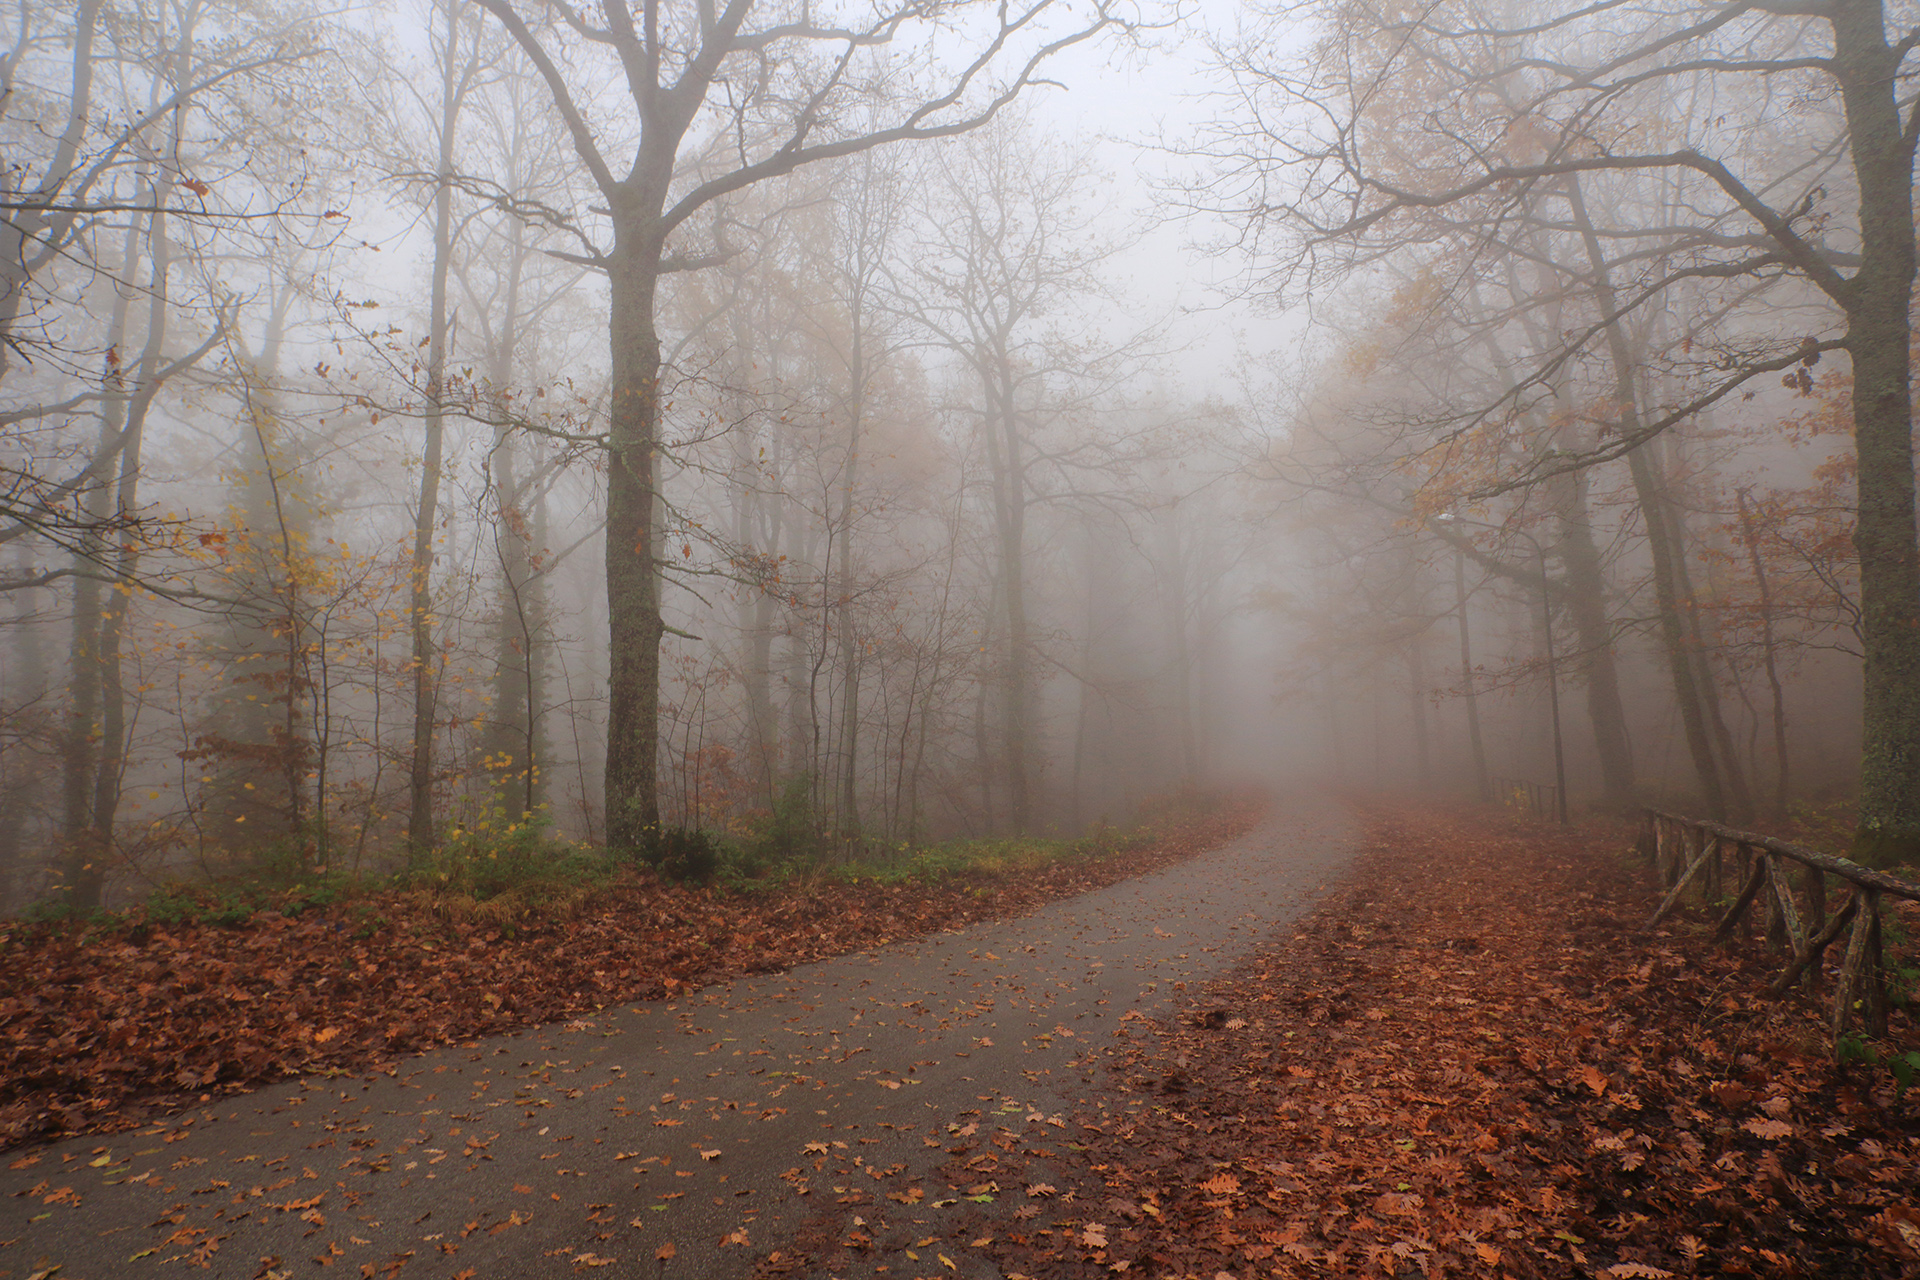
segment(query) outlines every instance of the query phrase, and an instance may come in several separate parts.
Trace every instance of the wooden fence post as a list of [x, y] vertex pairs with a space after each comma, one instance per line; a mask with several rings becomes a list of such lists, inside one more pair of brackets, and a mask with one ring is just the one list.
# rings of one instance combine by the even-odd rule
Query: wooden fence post
[[1763, 893], [1765, 904], [1764, 941], [1769, 951], [1778, 951], [1785, 943], [1785, 924], [1780, 905], [1780, 897], [1774, 885], [1774, 871], [1775, 855], [1768, 852], [1763, 852], [1758, 855], [1763, 871]]
[[1856, 892], [1865, 894], [1864, 908], [1855, 913], [1846, 954], [1836, 985], [1832, 1010], [1832, 1026], [1835, 1043], [1836, 1063], [1839, 1059], [1841, 1041], [1845, 1034], [1856, 999], [1856, 993], [1862, 985], [1870, 943], [1875, 931], [1878, 914], [1877, 892], [1856, 886]]
[[1765, 864], [1754, 859], [1750, 846], [1743, 843], [1739, 847], [1741, 865], [1743, 869], [1741, 891], [1733, 904], [1723, 915], [1716, 929], [1715, 940], [1725, 939], [1738, 925], [1744, 934], [1746, 917], [1750, 905], [1764, 886]]
[[[1889, 1003], [1881, 897], [1920, 902], [1920, 884], [1784, 841], [1706, 821], [1684, 819], [1648, 807], [1639, 846], [1650, 851], [1658, 881], [1664, 890], [1659, 907], [1642, 930], [1651, 929], [1674, 910], [1696, 877], [1706, 904], [1717, 907], [1725, 898], [1729, 860], [1737, 870], [1740, 888], [1733, 902], [1718, 913], [1715, 940], [1725, 939], [1736, 927], [1749, 932], [1748, 915], [1756, 895], [1764, 896], [1763, 942], [1770, 951], [1790, 950], [1791, 961], [1769, 986], [1769, 994], [1782, 997], [1799, 985], [1818, 990], [1824, 956], [1845, 932], [1847, 940], [1831, 1000], [1831, 1020], [1837, 1053], [1853, 1025], [1874, 1038], [1888, 1034]], [[1828, 910], [1827, 876], [1847, 883], [1850, 891], [1837, 910]]]
[[1785, 860], [1779, 855], [1769, 852], [1767, 858], [1774, 899], [1778, 906], [1778, 914], [1782, 931], [1795, 959], [1802, 959], [1807, 955], [1808, 937], [1802, 926], [1792, 890], [1791, 881], [1783, 865]]
[[1888, 1006], [1883, 947], [1883, 930], [1880, 909], [1880, 896], [1876, 891], [1868, 900], [1865, 914], [1870, 918], [1870, 923], [1865, 970], [1863, 976], [1867, 984], [1867, 1024], [1870, 1035], [1884, 1038], [1888, 1031]]

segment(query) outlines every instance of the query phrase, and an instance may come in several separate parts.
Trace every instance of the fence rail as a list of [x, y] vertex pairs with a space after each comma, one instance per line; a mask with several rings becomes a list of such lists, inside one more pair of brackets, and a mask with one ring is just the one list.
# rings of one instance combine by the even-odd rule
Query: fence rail
[[1554, 784], [1534, 782], [1530, 780], [1497, 776], [1490, 779], [1494, 802], [1503, 806], [1516, 809], [1526, 809], [1533, 817], [1553, 819], [1558, 813], [1558, 789]]
[[[1887, 896], [1920, 903], [1920, 885], [1779, 839], [1647, 808], [1640, 849], [1651, 859], [1668, 892], [1642, 930], [1652, 930], [1678, 906], [1685, 890], [1699, 880], [1706, 903], [1721, 902], [1727, 882], [1727, 854], [1731, 851], [1739, 889], [1716, 925], [1716, 941], [1743, 927], [1757, 899], [1763, 904], [1765, 937], [1771, 947], [1791, 950], [1792, 960], [1768, 990], [1779, 997], [1803, 982], [1810, 986], [1817, 981], [1824, 952], [1846, 932], [1845, 956], [1835, 981], [1830, 1015], [1836, 1052], [1857, 1010], [1869, 1035], [1886, 1035], [1889, 993], [1884, 959], [1881, 899]], [[1836, 911], [1828, 912], [1825, 876], [1833, 876], [1848, 884], [1851, 891]], [[1807, 909], [1804, 918], [1786, 867], [1787, 862], [1803, 867]]]

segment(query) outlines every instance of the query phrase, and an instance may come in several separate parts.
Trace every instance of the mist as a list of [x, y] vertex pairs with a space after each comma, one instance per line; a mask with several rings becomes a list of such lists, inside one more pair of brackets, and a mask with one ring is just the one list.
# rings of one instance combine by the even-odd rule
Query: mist
[[1856, 816], [1862, 857], [1920, 849], [1920, 580], [1911, 447], [1912, 135], [1889, 88], [1797, 57], [1874, 36], [1757, 12], [1712, 25], [1681, 5], [1620, 17], [1462, 8], [1414, 25], [1363, 4], [1203, 6], [1193, 13], [1075, 0], [941, 14], [748, 2], [725, 11], [455, 0], [319, 11], [166, 0], [23, 1], [7, 30], [5, 271], [0, 286], [0, 903], [119, 908], [178, 880], [390, 873], [445, 849], [547, 841], [662, 859], [766, 835], [853, 862], [936, 841], [1095, 831], [1168, 794], [1311, 786], [1624, 815], [1645, 804], [1759, 829], [1815, 804]]

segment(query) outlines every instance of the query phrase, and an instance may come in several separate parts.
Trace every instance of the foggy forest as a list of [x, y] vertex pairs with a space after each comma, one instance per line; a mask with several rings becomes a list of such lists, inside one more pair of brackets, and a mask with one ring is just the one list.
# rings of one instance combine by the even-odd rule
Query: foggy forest
[[[1408, 878], [1491, 866], [1446, 845], [1617, 849], [1538, 921], [1600, 913], [1635, 838], [1663, 877], [1658, 923], [1693, 886], [1716, 911], [1764, 901], [1781, 990], [1839, 983], [1810, 1016], [1901, 1098], [1920, 1061], [1898, 991], [1920, 849], [1920, 551], [1912, 444], [1920, 9], [1871, 0], [1431, 0], [378, 0], [11, 0], [0, 29], [0, 914], [62, 966], [114, 939], [317, 911], [338, 939], [386, 936], [368, 893], [456, 949], [545, 937], [522, 911], [552, 867], [604, 968], [554, 953], [553, 997], [473, 986], [459, 1019], [393, 994], [357, 1023], [314, 994], [257, 1042], [55, 1084], [61, 1055], [135, 1050], [142, 1014], [47, 1012], [46, 1033], [21, 1029], [48, 959], [8, 961], [7, 1053], [0, 1119], [8, 1143], [90, 1130], [156, 1078], [201, 1100], [337, 1060], [342, 1066], [595, 1010], [988, 918], [916, 869], [950, 856], [991, 874], [1042, 847], [1117, 856], [1120, 870], [1009, 875], [1019, 911], [1146, 868], [1143, 829], [1184, 857], [1245, 831], [1272, 796], [1345, 797]], [[1461, 1274], [1674, 1276], [1741, 1247], [1700, 1218], [1653, 1252], [1581, 1256], [1595, 1228], [1560, 1219], [1563, 1272], [1486, 1226], [1454, 1237]], [[1819, 1210], [1844, 1269], [1749, 1274], [1916, 1275], [1920, 1222], [1880, 1182], [1872, 1198]], [[658, 898], [676, 958], [616, 965], [627, 927], [582, 905], [614, 874]], [[1163, 1202], [1108, 1175], [1105, 1222], [1073, 1220], [1072, 1255], [1104, 1275]], [[291, 972], [209, 932], [200, 947], [273, 999]], [[1314, 1265], [1405, 1274], [1325, 1227]], [[1796, 889], [1750, 831], [1819, 846]], [[1255, 1275], [1308, 1257], [1242, 1223]], [[1613, 1107], [1626, 1070], [1600, 1062], [1568, 1095]], [[1252, 1017], [1226, 999], [1164, 1035], [1205, 1035]], [[829, 895], [787, 917], [757, 885], [804, 881]], [[1188, 1045], [1164, 1078], [1196, 1090], [1210, 1052]], [[1194, 1165], [1225, 1204], [1256, 1174]], [[1316, 1021], [1360, 982], [1289, 1005]], [[666, 1273], [676, 1246], [647, 1236], [644, 1271]], [[1911, 1160], [1911, 1103], [1882, 1138]], [[1491, 921], [1434, 943], [1493, 947]], [[1774, 1141], [1775, 1108], [1729, 1140]]]
[[[779, 9], [587, 11], [477, 3], [336, 14], [220, 4], [20, 6], [6, 63], [5, 489], [0, 864], [9, 902], [115, 903], [177, 875], [230, 873], [264, 858], [373, 870], [460, 833], [523, 828], [629, 849], [771, 813], [851, 844], [1080, 828], [1181, 781], [1286, 777], [1487, 794], [1495, 777], [1551, 784], [1555, 700], [1573, 808], [1663, 797], [1739, 823], [1862, 788], [1861, 830], [1903, 849], [1920, 831], [1920, 664], [1908, 429], [1911, 114], [1903, 83], [1842, 67], [1904, 57], [1872, 7], [1854, 27], [1759, 6], [1523, 19], [1464, 9], [1414, 21], [1363, 7], [1168, 12], [1065, 5], [795, 16]], [[1875, 354], [1874, 397], [1853, 395], [1864, 346]]]

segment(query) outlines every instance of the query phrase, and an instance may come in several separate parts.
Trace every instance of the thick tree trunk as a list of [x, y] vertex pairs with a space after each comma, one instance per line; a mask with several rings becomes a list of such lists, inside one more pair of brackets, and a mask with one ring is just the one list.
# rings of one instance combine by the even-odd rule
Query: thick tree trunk
[[659, 247], [628, 245], [619, 248], [610, 266], [612, 393], [609, 424], [606, 573], [609, 613], [609, 709], [605, 787], [609, 845], [639, 851], [657, 844], [660, 827], [657, 775], [660, 647], [663, 636], [654, 519], [661, 348], [655, 322]]
[[1920, 547], [1916, 543], [1910, 341], [1915, 263], [1913, 197], [1913, 142], [1905, 136], [1898, 101], [1899, 59], [1887, 44], [1883, 7], [1879, 0], [1834, 0], [1829, 11], [1835, 35], [1834, 75], [1840, 84], [1860, 202], [1861, 264], [1843, 300], [1848, 320], [1847, 344], [1853, 367], [1853, 421], [1858, 462], [1857, 524], [1854, 537], [1861, 573], [1864, 698], [1860, 819], [1853, 855], [1869, 865], [1920, 859]]

